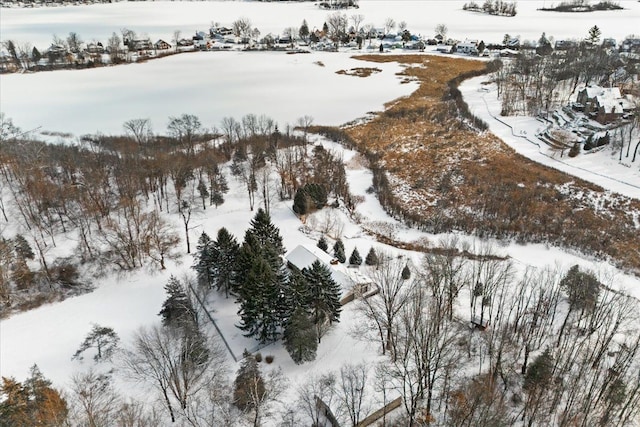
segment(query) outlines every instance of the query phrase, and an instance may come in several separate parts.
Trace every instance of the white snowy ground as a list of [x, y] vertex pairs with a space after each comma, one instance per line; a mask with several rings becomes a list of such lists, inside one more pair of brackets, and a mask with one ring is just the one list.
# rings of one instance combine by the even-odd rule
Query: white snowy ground
[[519, 153], [535, 161], [565, 172], [569, 174], [599, 185], [605, 189], [625, 195], [633, 198], [640, 199], [640, 162], [632, 163], [626, 158], [621, 162], [608, 150], [602, 150], [589, 153], [583, 153], [573, 158], [567, 156], [561, 157], [535, 136], [539, 130], [544, 130], [545, 125], [533, 117], [523, 116], [514, 116], [504, 117], [500, 116], [501, 102], [497, 97], [497, 90], [495, 84], [482, 84], [489, 79], [485, 76], [481, 76], [464, 81], [459, 87], [472, 113], [487, 123], [490, 131]]
[[[192, 35], [197, 31], [207, 31], [213, 21], [230, 28], [233, 21], [241, 17], [247, 17], [263, 36], [269, 33], [281, 35], [286, 27], [299, 28], [304, 18], [311, 29], [321, 28], [331, 11], [321, 10], [312, 2], [268, 2], [246, 1], [156, 2], [121, 2], [109, 4], [28, 9], [2, 9], [0, 16], [0, 40], [12, 39], [19, 43], [30, 43], [42, 51], [50, 46], [54, 35], [64, 38], [71, 32], [75, 32], [85, 41], [90, 42], [94, 40], [106, 42], [113, 32], [120, 34], [121, 28], [130, 28], [140, 35], [148, 35], [154, 42], [160, 38], [172, 44], [173, 30], [181, 30], [183, 37]], [[433, 38], [436, 25], [445, 24], [448, 28], [448, 37], [461, 40], [467, 38], [499, 43], [506, 33], [531, 41], [538, 40], [542, 32], [557, 39], [577, 39], [587, 37], [588, 29], [597, 24], [604, 36], [620, 39], [637, 32], [640, 19], [640, 4], [634, 0], [623, 0], [618, 2], [625, 10], [570, 14], [538, 11], [537, 9], [560, 1], [542, 0], [517, 1], [517, 15], [513, 17], [500, 17], [461, 10], [466, 0], [359, 0], [359, 8], [343, 11], [347, 15], [360, 14], [364, 16], [363, 24], [371, 23], [377, 28], [383, 28], [386, 19], [391, 18], [398, 22], [405, 21], [410, 32]]]

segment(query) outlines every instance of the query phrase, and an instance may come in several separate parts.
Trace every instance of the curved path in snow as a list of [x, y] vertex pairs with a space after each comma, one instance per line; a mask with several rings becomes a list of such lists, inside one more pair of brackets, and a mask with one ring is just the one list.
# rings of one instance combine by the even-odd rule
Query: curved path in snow
[[538, 129], [545, 126], [534, 118], [525, 116], [505, 117], [500, 117], [500, 102], [497, 97], [495, 85], [482, 85], [488, 76], [481, 76], [464, 81], [459, 88], [472, 114], [481, 119], [488, 124], [489, 130], [520, 154], [534, 161], [559, 170], [600, 186], [606, 190], [618, 193], [631, 198], [640, 199], [640, 162], [632, 163], [620, 163], [617, 158], [611, 157], [609, 151], [601, 151], [596, 153], [582, 154], [575, 158], [565, 157], [561, 158], [545, 149], [544, 143], [535, 137]]

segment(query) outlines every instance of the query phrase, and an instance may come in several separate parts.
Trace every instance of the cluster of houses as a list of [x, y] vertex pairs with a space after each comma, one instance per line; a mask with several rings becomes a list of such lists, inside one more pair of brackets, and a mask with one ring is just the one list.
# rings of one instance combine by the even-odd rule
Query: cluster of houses
[[[530, 50], [536, 50], [540, 48], [540, 43], [521, 41], [519, 37], [514, 37], [506, 36], [502, 44], [490, 44], [485, 46], [484, 42], [476, 40], [465, 40], [461, 42], [449, 39], [444, 41], [442, 37], [434, 39], [427, 40], [428, 45], [436, 45], [436, 51], [442, 53], [455, 53], [476, 56], [511, 57], [517, 56], [521, 51]], [[602, 40], [601, 47], [610, 51], [614, 51], [618, 52], [620, 56], [636, 61], [640, 61], [640, 38], [636, 38], [632, 36], [622, 41], [618, 46], [618, 42], [612, 38], [606, 38]], [[548, 44], [549, 51], [554, 51], [561, 53], [578, 48], [584, 41], [561, 39]]]
[[0, 8], [31, 8], [46, 7], [69, 6], [87, 5], [97, 3], [110, 3], [116, 0], [75, 0], [71, 1], [65, 0], [49, 0], [43, 1], [41, 0], [25, 1], [2, 0], [0, 3]]
[[[123, 40], [124, 45], [114, 46], [104, 45], [100, 42], [90, 42], [80, 51], [70, 51], [65, 45], [53, 44], [38, 58], [33, 62], [37, 66], [78, 66], [114, 62], [112, 49], [117, 49], [118, 60], [133, 61], [146, 57], [161, 56], [171, 51], [204, 50], [214, 51], [225, 50], [279, 50], [304, 51], [308, 49], [328, 51], [337, 51], [339, 47], [346, 49], [363, 49], [385, 51], [398, 49], [424, 51], [428, 46], [432, 46], [431, 50], [439, 53], [478, 56], [509, 57], [518, 55], [520, 51], [540, 48], [536, 43], [521, 42], [519, 38], [506, 35], [502, 43], [485, 45], [484, 41], [469, 39], [463, 41], [448, 39], [439, 34], [432, 38], [424, 38], [405, 29], [395, 33], [386, 28], [348, 29], [338, 37], [328, 34], [327, 28], [311, 30], [305, 37], [300, 37], [296, 31], [289, 30], [280, 35], [269, 34], [262, 36], [258, 29], [246, 28], [239, 37], [232, 28], [216, 24], [207, 31], [197, 31], [193, 36], [172, 40], [173, 44], [161, 39], [154, 42], [147, 37]], [[601, 43], [604, 48], [613, 50], [633, 60], [640, 60], [640, 38], [630, 37], [618, 44], [615, 39], [607, 38]], [[27, 68], [5, 52], [0, 52], [0, 72], [17, 71], [21, 68]], [[579, 42], [571, 40], [556, 40], [553, 47], [549, 42], [547, 48], [561, 53], [578, 46]]]

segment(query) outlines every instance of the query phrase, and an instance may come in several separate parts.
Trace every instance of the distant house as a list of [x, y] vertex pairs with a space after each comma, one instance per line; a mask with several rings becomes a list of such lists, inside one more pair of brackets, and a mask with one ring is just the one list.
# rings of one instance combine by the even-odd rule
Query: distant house
[[153, 50], [153, 46], [149, 38], [146, 39], [135, 39], [127, 44], [129, 46], [130, 50], [138, 52]]
[[636, 53], [640, 52], [640, 38], [626, 38], [622, 43], [619, 49], [623, 52], [636, 52]]
[[615, 87], [609, 88], [603, 88], [599, 86], [590, 86], [581, 90], [578, 94], [577, 99], [577, 103], [585, 112], [591, 116], [597, 121], [603, 124], [612, 122], [633, 110], [634, 104], [630, 98], [622, 96], [619, 88]]
[[211, 27], [209, 31], [211, 37], [213, 38], [229, 36], [233, 34], [233, 30], [229, 28], [225, 27]]
[[192, 39], [188, 39], [184, 38], [178, 41], [178, 46], [183, 47], [193, 46], [194, 44], [194, 43]]
[[436, 51], [442, 53], [451, 53], [453, 47], [448, 45], [437, 45]]
[[577, 42], [572, 40], [557, 40], [555, 43], [554, 48], [557, 50], [568, 50], [577, 47]]
[[67, 53], [67, 51], [64, 47], [60, 45], [52, 44], [47, 51], [52, 54], [61, 55], [62, 55]]
[[460, 43], [456, 46], [456, 52], [471, 55], [478, 55], [477, 42], [478, 41], [470, 40], [465, 40], [464, 42]]
[[506, 39], [505, 47], [509, 49], [518, 49], [520, 46], [520, 39], [516, 37], [517, 38], [511, 38], [507, 40]]
[[167, 50], [171, 48], [173, 46], [172, 45], [161, 39], [154, 44], [154, 48], [157, 50]]
[[87, 44], [85, 51], [88, 53], [93, 55], [102, 54], [106, 51], [105, 50], [102, 44], [103, 43], [97, 42], [99, 43], [91, 43]]
[[2, 51], [0, 51], [0, 72], [3, 72], [8, 71], [14, 68], [15, 64], [13, 62], [11, 57], [6, 53]]

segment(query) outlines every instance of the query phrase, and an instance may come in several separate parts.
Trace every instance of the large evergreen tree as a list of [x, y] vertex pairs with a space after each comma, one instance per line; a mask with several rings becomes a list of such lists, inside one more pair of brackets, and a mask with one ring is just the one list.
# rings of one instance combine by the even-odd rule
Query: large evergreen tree
[[316, 183], [308, 183], [303, 187], [304, 191], [308, 196], [312, 204], [314, 209], [321, 209], [327, 204], [327, 200], [328, 196], [326, 187], [324, 185]]
[[213, 282], [217, 290], [225, 292], [227, 298], [232, 287], [234, 282], [234, 274], [236, 262], [240, 248], [235, 238], [227, 229], [223, 227], [218, 231], [217, 238], [212, 244], [213, 277], [214, 276]]
[[213, 169], [210, 174], [210, 183], [211, 187], [210, 198], [210, 204], [217, 207], [224, 203], [224, 196], [229, 190], [228, 184], [226, 180], [225, 175], [220, 170], [217, 165], [214, 165]]
[[403, 280], [408, 280], [411, 276], [411, 271], [408, 265], [409, 264], [405, 265], [401, 272], [401, 276]]
[[328, 244], [326, 238], [323, 236], [321, 236], [316, 246], [325, 252], [327, 252], [328, 248]]
[[293, 211], [299, 215], [305, 215], [309, 212], [311, 204], [310, 198], [304, 189], [305, 188], [299, 187], [296, 191], [294, 198], [293, 205]]
[[[309, 286], [310, 297], [309, 304], [309, 310], [312, 316], [312, 320], [318, 329], [322, 327], [325, 323], [339, 322], [340, 313], [341, 311], [340, 298], [341, 290], [339, 285], [335, 282], [331, 276], [331, 272], [327, 266], [319, 261], [315, 261], [310, 268], [305, 268], [302, 272]], [[320, 340], [320, 334], [318, 334], [318, 340]]]
[[309, 37], [310, 31], [306, 20], [303, 20], [303, 21], [299, 30], [299, 34], [298, 34], [302, 40], [307, 41], [308, 37]]
[[30, 368], [30, 376], [23, 384], [13, 378], [3, 377], [0, 382], [0, 426], [22, 427], [41, 426], [59, 426], [67, 424], [68, 406], [66, 401], [59, 391], [53, 388], [51, 382], [42, 373], [36, 364]]
[[307, 312], [301, 307], [297, 307], [289, 319], [286, 325], [283, 338], [285, 346], [293, 361], [297, 364], [315, 360], [318, 343], [316, 330]]
[[600, 283], [593, 273], [581, 271], [578, 265], [573, 265], [560, 282], [560, 287], [567, 293], [570, 306], [570, 310], [584, 310], [589, 311], [596, 307], [600, 290]]
[[25, 260], [32, 260], [36, 257], [30, 245], [26, 239], [22, 235], [18, 234], [14, 239], [15, 250], [18, 257]]
[[233, 404], [243, 411], [254, 410], [256, 405], [259, 403], [257, 398], [266, 394], [266, 385], [261, 373], [259, 367], [255, 358], [245, 351], [237, 376], [234, 382]]
[[196, 248], [195, 258], [195, 262], [192, 268], [196, 271], [197, 278], [199, 286], [204, 286], [211, 287], [215, 281], [214, 272], [213, 243], [207, 233], [203, 232], [199, 238]]
[[552, 378], [553, 366], [553, 358], [548, 348], [542, 354], [537, 357], [529, 367], [525, 375], [523, 387], [525, 390], [530, 392], [540, 388], [548, 386], [548, 385]]
[[246, 332], [246, 336], [255, 336], [262, 342], [272, 341], [278, 338], [279, 331], [291, 310], [286, 304], [285, 297], [288, 280], [288, 274], [282, 256], [285, 251], [278, 228], [273, 225], [269, 216], [264, 210], [259, 209], [246, 233], [235, 264], [233, 287], [240, 304], [241, 323], [239, 327]]
[[599, 43], [602, 32], [601, 31], [597, 25], [595, 25], [589, 29], [587, 40], [590, 44], [595, 45]]
[[310, 290], [305, 277], [300, 270], [293, 268], [289, 275], [285, 293], [284, 294], [284, 303], [287, 309], [287, 318], [291, 316], [294, 311], [299, 307], [306, 309], [308, 309], [310, 305]]
[[246, 232], [255, 236], [261, 245], [269, 245], [274, 249], [277, 254], [282, 255], [286, 252], [282, 242], [282, 238], [279, 230], [271, 221], [270, 215], [261, 208], [260, 208], [253, 219], [251, 220], [250, 229]]
[[285, 302], [285, 292], [288, 280], [288, 275], [281, 257], [270, 244], [261, 245], [254, 233], [246, 232], [245, 240], [238, 254], [235, 272], [234, 287], [240, 306], [241, 323], [240, 328], [246, 332], [246, 336], [255, 336], [262, 342], [274, 341], [278, 336], [278, 328], [285, 322], [288, 311]]
[[257, 257], [248, 271], [244, 280], [245, 294], [241, 302], [239, 313], [241, 320], [240, 329], [246, 332], [245, 336], [256, 337], [263, 343], [277, 340], [278, 334], [278, 327], [280, 320], [277, 310], [277, 300], [279, 296], [279, 292], [276, 275], [265, 258]]

